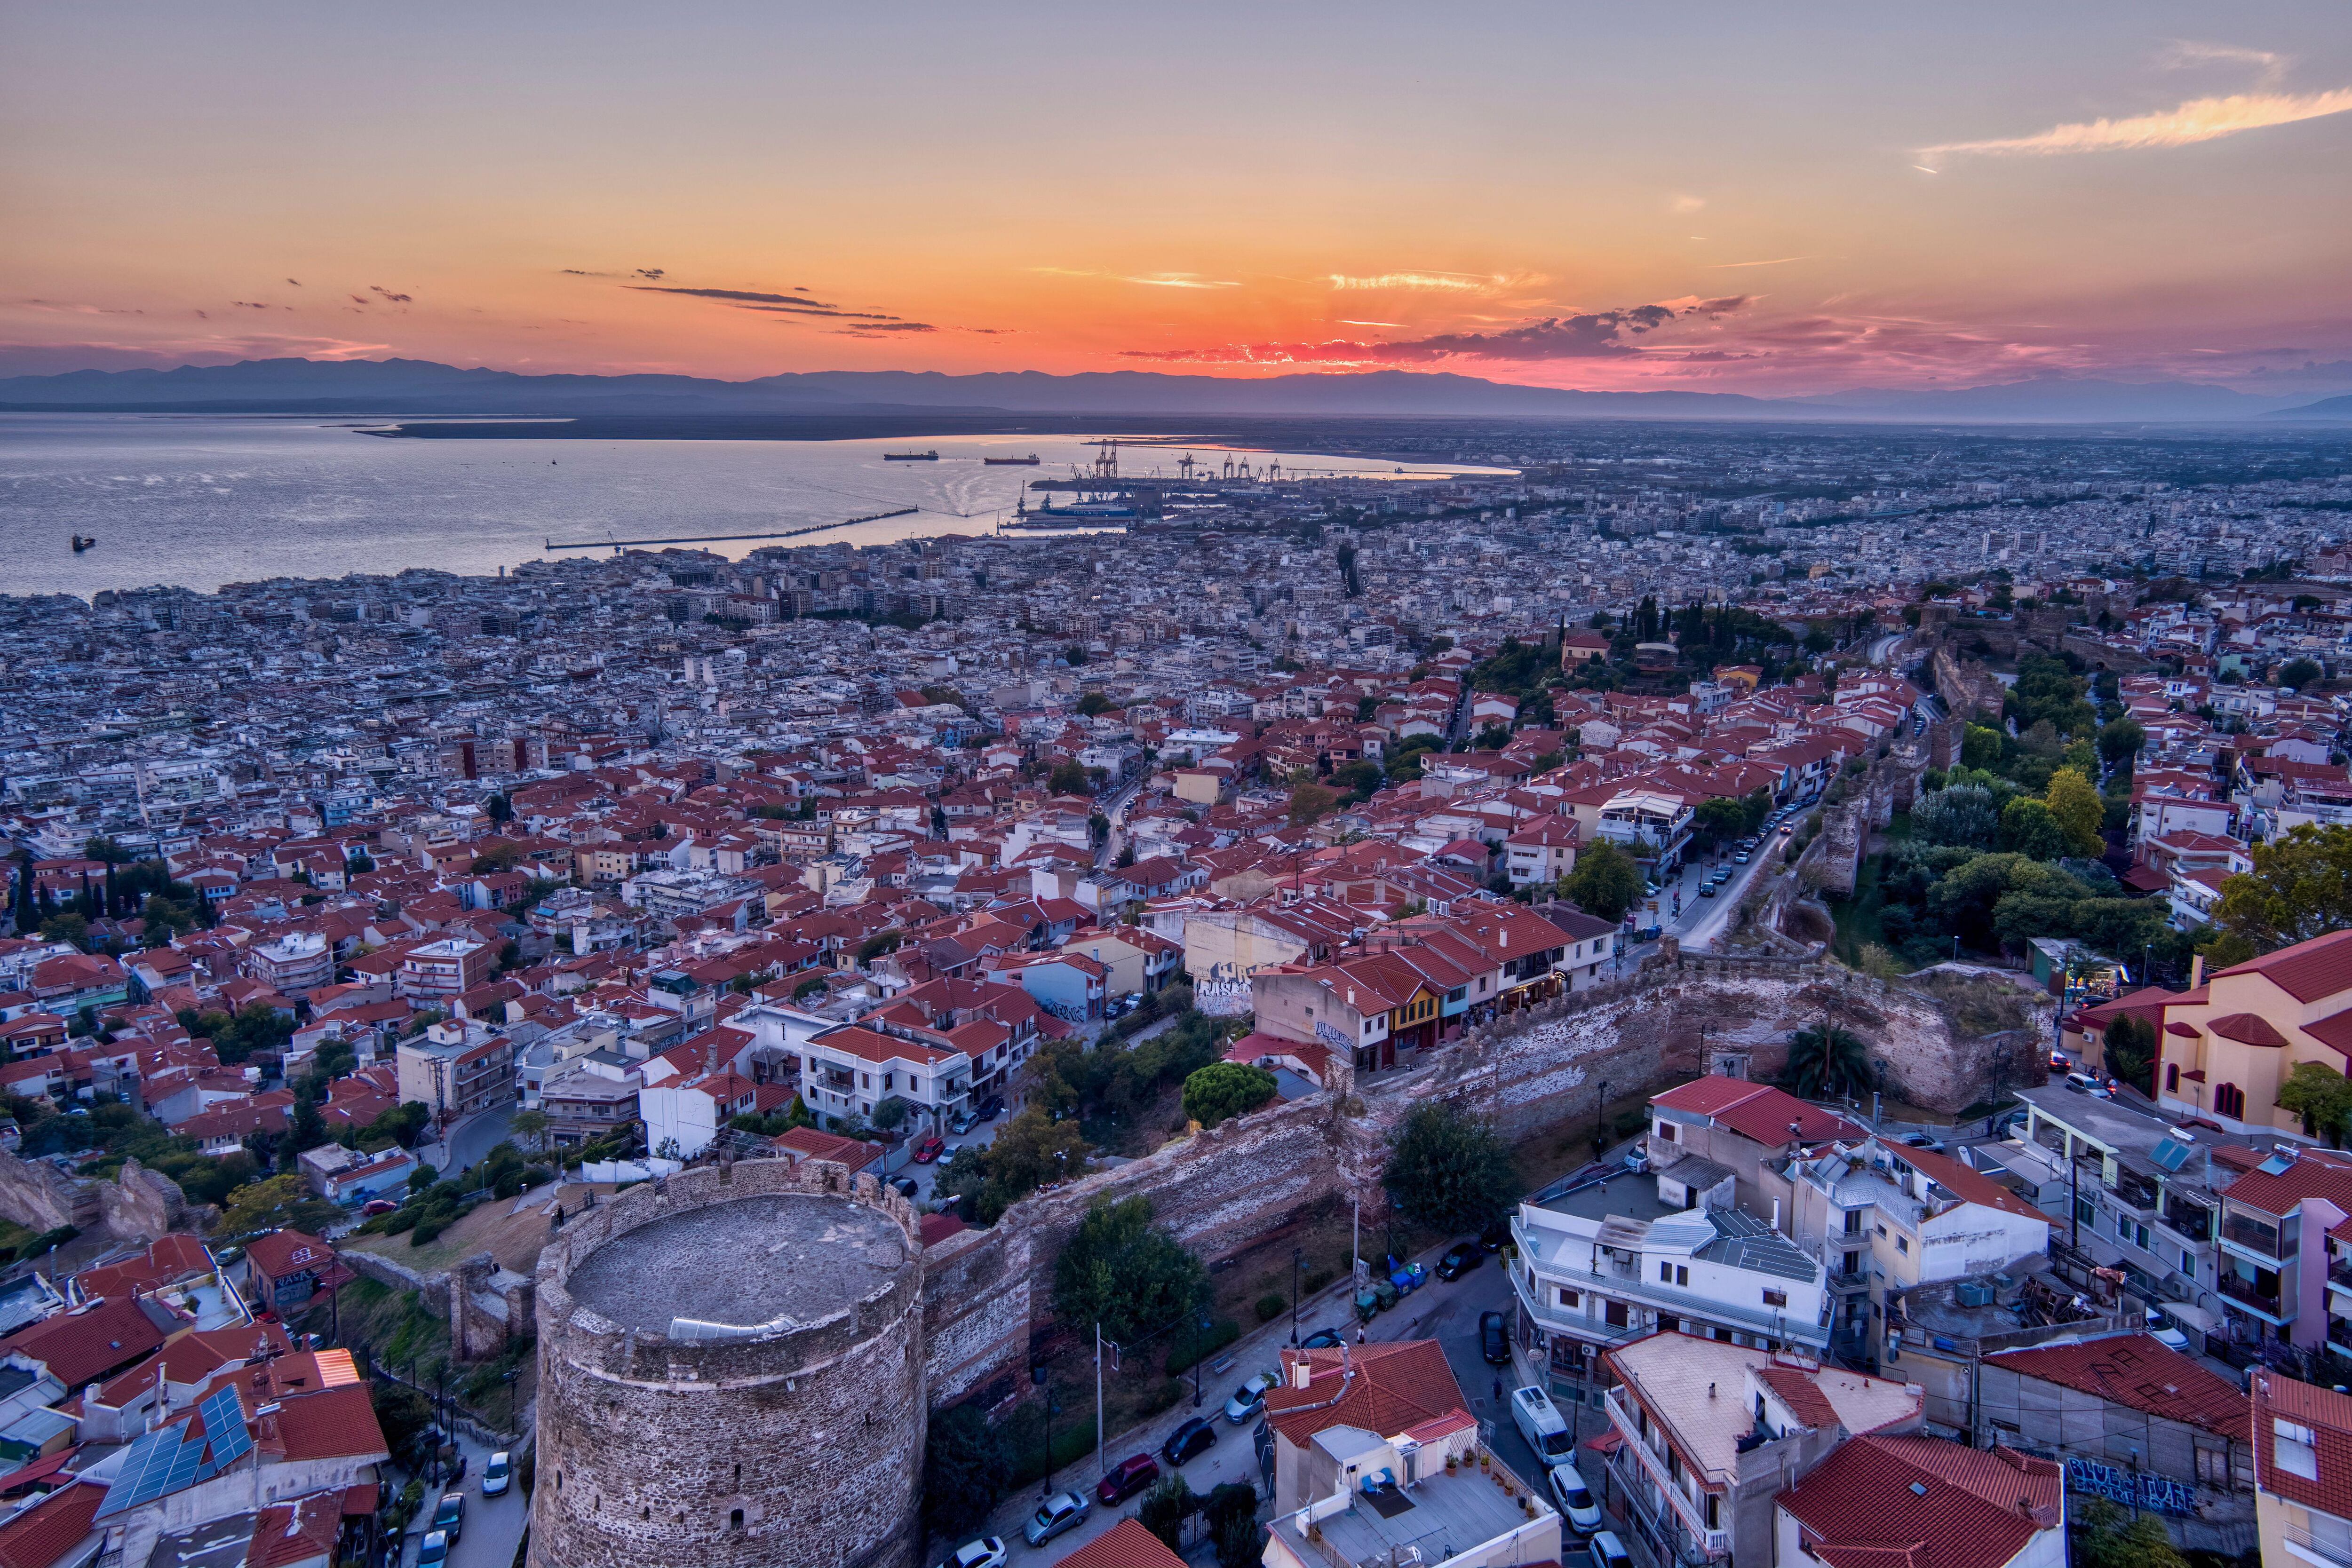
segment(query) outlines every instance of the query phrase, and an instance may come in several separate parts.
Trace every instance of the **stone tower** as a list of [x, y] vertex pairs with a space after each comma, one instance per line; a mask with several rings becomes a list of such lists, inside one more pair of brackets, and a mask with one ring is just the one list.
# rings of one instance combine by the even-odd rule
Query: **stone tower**
[[912, 1210], [899, 1196], [833, 1163], [763, 1161], [701, 1167], [632, 1189], [571, 1223], [541, 1256], [535, 1287], [541, 1377], [530, 1568], [908, 1568], [920, 1543], [917, 1517], [925, 1428], [920, 1249]]

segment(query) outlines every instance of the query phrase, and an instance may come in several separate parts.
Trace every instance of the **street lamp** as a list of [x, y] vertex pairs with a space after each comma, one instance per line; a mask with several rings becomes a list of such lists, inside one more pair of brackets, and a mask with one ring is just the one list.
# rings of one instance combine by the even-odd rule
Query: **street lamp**
[[1204, 1313], [1199, 1320], [1198, 1329], [1202, 1336], [1201, 1343], [1195, 1345], [1196, 1356], [1194, 1363], [1195, 1383], [1192, 1404], [1194, 1409], [1200, 1408], [1202, 1402], [1202, 1364], [1205, 1360], [1205, 1343], [1207, 1335], [1213, 1325], [1213, 1320]]
[[1596, 1160], [1600, 1158], [1603, 1150], [1605, 1109], [1611, 1086], [1609, 1081], [1600, 1081], [1596, 1109], [1595, 1131], [1592, 1141], [1593, 1155]]

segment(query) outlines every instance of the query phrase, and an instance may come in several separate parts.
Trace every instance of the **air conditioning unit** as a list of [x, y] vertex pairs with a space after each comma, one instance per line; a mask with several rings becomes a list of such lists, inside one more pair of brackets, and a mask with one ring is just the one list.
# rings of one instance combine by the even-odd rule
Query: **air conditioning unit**
[[1996, 1295], [1993, 1286], [1987, 1281], [1966, 1280], [1957, 1285], [1955, 1294], [1957, 1304], [1965, 1307], [1986, 1307], [1995, 1304]]

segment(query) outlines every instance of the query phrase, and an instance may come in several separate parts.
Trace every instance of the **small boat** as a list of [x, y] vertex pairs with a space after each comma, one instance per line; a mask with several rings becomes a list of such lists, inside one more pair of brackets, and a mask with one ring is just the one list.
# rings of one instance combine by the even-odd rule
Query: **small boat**
[[98, 541], [94, 537], [85, 538], [77, 534], [72, 536], [70, 539], [71, 548], [74, 553], [79, 554], [95, 546]]
[[1034, 453], [1024, 457], [983, 457], [984, 465], [1039, 465], [1041, 459]]
[[939, 455], [935, 449], [922, 452], [895, 453], [885, 453], [884, 461], [905, 462], [935, 462], [939, 460]]

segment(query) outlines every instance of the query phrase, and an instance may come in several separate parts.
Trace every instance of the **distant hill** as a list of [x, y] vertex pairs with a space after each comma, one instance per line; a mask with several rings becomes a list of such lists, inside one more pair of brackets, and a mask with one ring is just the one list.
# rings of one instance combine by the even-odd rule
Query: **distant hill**
[[[2233, 421], [2263, 416], [2294, 401], [2189, 382], [2128, 382], [2048, 378], [1938, 392], [1863, 388], [1821, 397], [1778, 399], [1690, 391], [1593, 392], [1522, 386], [1451, 373], [1389, 370], [1359, 374], [1310, 373], [1249, 379], [1129, 371], [1058, 375], [1038, 372], [812, 371], [734, 382], [679, 375], [527, 374], [412, 360], [322, 361], [283, 358], [224, 365], [0, 378], [0, 409], [22, 411], [284, 413], [373, 417], [704, 417], [717, 415], [933, 416], [951, 411], [965, 419], [1023, 414], [1398, 418], [1468, 417], [1714, 419], [1826, 422], [1925, 421], [2079, 423]], [[2335, 417], [2332, 398], [2294, 416]]]
[[2275, 410], [2267, 416], [2274, 419], [2315, 420], [2352, 420], [2352, 393], [2328, 398], [2310, 404]]

